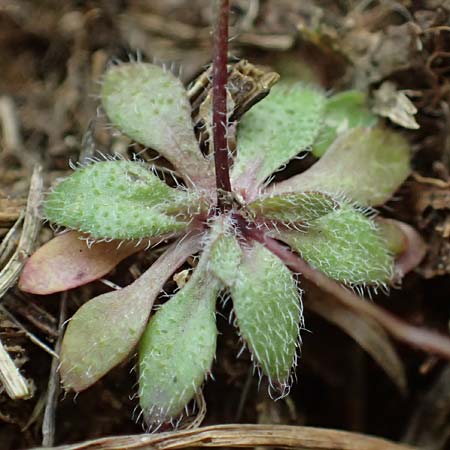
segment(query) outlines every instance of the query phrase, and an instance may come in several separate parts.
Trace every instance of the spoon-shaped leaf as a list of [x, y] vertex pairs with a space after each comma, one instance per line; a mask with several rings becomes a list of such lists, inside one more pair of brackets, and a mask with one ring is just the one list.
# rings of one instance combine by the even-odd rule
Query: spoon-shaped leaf
[[239, 269], [238, 277], [230, 289], [238, 325], [241, 335], [247, 344], [254, 358], [264, 374], [269, 377], [271, 385], [283, 395], [288, 392], [290, 371], [296, 361], [296, 348], [299, 337], [299, 324], [302, 319], [301, 315], [300, 296], [292, 274], [282, 261], [259, 243], [254, 243], [251, 248], [245, 249], [243, 259]]
[[316, 220], [306, 232], [288, 231], [281, 231], [277, 237], [289, 244], [295, 250], [310, 264], [332, 278], [351, 285], [385, 283], [392, 279], [393, 273], [393, 258], [387, 247], [385, 240], [374, 222], [360, 212], [348, 205]]
[[312, 152], [315, 156], [320, 157], [325, 153], [329, 146], [333, 143], [337, 136], [352, 128], [359, 127], [370, 127], [375, 125], [378, 121], [377, 116], [370, 112], [365, 94], [359, 91], [353, 90], [338, 93], [327, 100], [324, 111], [324, 122], [319, 136], [313, 147]]
[[343, 194], [355, 201], [368, 205], [381, 205], [387, 201], [410, 173], [410, 151], [408, 143], [400, 134], [380, 127], [372, 128], [357, 128], [350, 130], [337, 139], [321, 159], [306, 171], [285, 181], [277, 184], [270, 188], [270, 193], [297, 192], [317, 190], [334, 194]]
[[139, 397], [145, 420], [149, 425], [167, 422], [179, 415], [201, 386], [208, 371], [210, 370], [215, 353], [217, 333], [215, 322], [215, 305], [220, 283], [204, 266], [202, 259], [187, 284], [171, 299], [163, 305], [151, 319], [140, 342], [139, 351]]
[[123, 64], [111, 67], [106, 73], [104, 77], [101, 93], [102, 104], [112, 123], [131, 138], [157, 151], [174, 165], [187, 182], [205, 182], [205, 178], [210, 176], [207, 163], [200, 151], [194, 133], [191, 118], [191, 109], [185, 89], [179, 79], [169, 72], [158, 66], [150, 64], [137, 63], [139, 64]]
[[192, 236], [174, 244], [137, 280], [125, 288], [98, 296], [84, 304], [75, 314], [70, 321], [63, 339], [61, 354], [61, 378], [65, 388], [80, 391], [89, 387], [115, 366], [126, 358], [139, 341], [140, 337], [146, 326], [153, 302], [172, 273], [191, 255], [200, 249], [198, 237]]
[[146, 238], [186, 230], [189, 220], [189, 198], [186, 192], [168, 186], [142, 164], [129, 161], [106, 161], [92, 164], [78, 170], [55, 187], [48, 197], [44, 205], [44, 214], [51, 222], [89, 234], [95, 238], [128, 239]]
[[312, 145], [318, 134], [321, 124], [321, 117], [325, 102], [325, 95], [317, 89], [299, 85], [279, 85], [272, 88], [271, 93], [246, 113], [239, 124], [237, 137], [238, 145], [237, 153], [232, 172], [233, 185], [238, 189], [254, 189], [281, 166], [289, 161], [301, 151]]
[[118, 241], [100, 242], [90, 247], [81, 239], [87, 237], [73, 230], [55, 237], [38, 249], [26, 262], [19, 280], [18, 287], [23, 291], [40, 295], [46, 295], [71, 289], [83, 285], [100, 278], [108, 273], [124, 259], [142, 249], [147, 243], [139, 245], [133, 242], [127, 242], [120, 246]]

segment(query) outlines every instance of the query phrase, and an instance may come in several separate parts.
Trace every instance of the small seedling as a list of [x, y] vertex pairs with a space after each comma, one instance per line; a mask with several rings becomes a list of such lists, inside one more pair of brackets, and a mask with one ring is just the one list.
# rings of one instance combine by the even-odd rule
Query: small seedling
[[[352, 288], [386, 288], [396, 276], [394, 256], [403, 250], [401, 230], [392, 230], [395, 225], [379, 226], [370, 207], [383, 204], [409, 175], [409, 146], [401, 136], [381, 126], [366, 107], [364, 95], [351, 91], [329, 98], [318, 88], [297, 84], [277, 83], [268, 96], [251, 108], [238, 122], [236, 150], [230, 153], [226, 142], [231, 112], [227, 108], [226, 80], [227, 2], [223, 0], [218, 22], [213, 69], [213, 105], [204, 116], [204, 124], [214, 143], [212, 155], [202, 154], [191, 121], [191, 106], [181, 81], [157, 65], [137, 63], [112, 66], [104, 76], [101, 93], [102, 106], [113, 125], [137, 142], [156, 151], [174, 167], [173, 184], [166, 184], [158, 167], [136, 161], [107, 158], [80, 166], [73, 174], [52, 188], [43, 206], [43, 214], [51, 223], [73, 230], [50, 241], [28, 260], [18, 286], [29, 292], [44, 294], [79, 286], [104, 275], [126, 257], [146, 245], [173, 240], [162, 255], [131, 285], [90, 299], [71, 318], [62, 343], [60, 372], [64, 387], [79, 392], [90, 386], [138, 348], [139, 400], [145, 421], [152, 428], [177, 419], [196, 395], [210, 371], [216, 351], [216, 300], [220, 293], [232, 298], [236, 327], [261, 376], [267, 376], [272, 396], [281, 397], [288, 394], [300, 344], [300, 329], [303, 323], [301, 296], [296, 274], [291, 273], [280, 252], [274, 252], [274, 243], [292, 256], [289, 248], [316, 270]], [[153, 305], [169, 278], [194, 254], [198, 259], [185, 284], [151, 316]], [[320, 159], [309, 169], [282, 182], [273, 182], [273, 174], [298, 155], [309, 150]], [[79, 232], [94, 244], [86, 259]]]
[[[70, 320], [62, 343], [61, 376], [65, 389], [85, 390], [123, 360], [138, 346], [139, 400], [147, 424], [156, 425], [176, 419], [195, 396], [210, 371], [216, 351], [215, 305], [217, 296], [225, 291], [231, 296], [238, 333], [250, 351], [256, 368], [268, 379], [273, 396], [287, 395], [296, 363], [302, 323], [301, 293], [294, 275], [265, 245], [268, 239], [281, 240], [316, 269], [350, 287], [387, 287], [395, 275], [391, 238], [376, 224], [371, 206], [384, 204], [409, 174], [409, 144], [398, 134], [380, 126], [361, 101], [361, 94], [352, 91], [328, 98], [320, 89], [299, 84], [277, 84], [267, 96], [244, 115], [238, 126], [236, 151], [231, 157], [231, 193], [216, 190], [214, 161], [202, 155], [192, 127], [190, 106], [184, 87], [176, 77], [155, 64], [131, 63], [111, 67], [104, 76], [100, 98], [107, 115], [116, 127], [136, 141], [159, 152], [176, 169], [178, 184], [172, 188], [163, 181], [155, 168], [143, 162], [108, 159], [80, 166], [73, 174], [52, 188], [43, 206], [44, 216], [54, 224], [89, 235], [96, 253], [92, 267], [82, 268], [74, 262], [79, 277], [50, 287], [34, 281], [46, 276], [41, 265], [43, 248], [30, 259], [19, 282], [23, 290], [42, 293], [78, 285], [102, 276], [123, 258], [142, 248], [142, 243], [173, 239], [173, 243], [137, 281], [122, 289], [101, 295], [85, 303]], [[193, 254], [198, 254], [198, 262], [186, 284], [149, 318], [155, 300], [172, 274]], [[271, 175], [307, 148], [322, 156], [311, 168], [280, 183], [271, 183]], [[58, 240], [72, 248], [83, 244], [70, 232], [46, 244], [61, 250]], [[112, 256], [107, 241], [124, 243]], [[218, 192], [225, 206], [217, 208]]]

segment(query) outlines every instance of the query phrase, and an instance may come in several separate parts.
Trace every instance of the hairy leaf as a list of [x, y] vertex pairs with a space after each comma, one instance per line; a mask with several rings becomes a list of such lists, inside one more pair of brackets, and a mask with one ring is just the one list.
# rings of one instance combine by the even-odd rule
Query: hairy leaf
[[[182, 231], [187, 228], [189, 219], [189, 198], [187, 193], [168, 186], [141, 163], [126, 161], [106, 161], [92, 164], [78, 170], [55, 187], [48, 197], [44, 205], [44, 214], [51, 222], [89, 234], [95, 238], [130, 239], [144, 238]], [[181, 212], [186, 208], [185, 214]]]
[[46, 295], [71, 289], [83, 285], [100, 278], [108, 273], [124, 259], [142, 249], [144, 245], [137, 245], [131, 241], [122, 245], [117, 241], [95, 243], [90, 248], [83, 239], [87, 238], [82, 234], [74, 231], [70, 231], [52, 239], [41, 247], [27, 260], [21, 274], [18, 285], [20, 290], [39, 295]]
[[98, 296], [85, 303], [75, 314], [70, 321], [63, 339], [61, 354], [61, 378], [65, 388], [80, 391], [89, 387], [116, 365], [123, 361], [137, 344], [146, 326], [153, 302], [172, 273], [192, 254], [199, 250], [199, 241], [197, 237], [190, 237], [172, 245], [140, 278], [125, 288]]
[[163, 305], [151, 319], [146, 329], [139, 346], [139, 397], [145, 420], [149, 424], [158, 424], [166, 422], [179, 415], [191, 399], [195, 396], [212, 364], [215, 353], [217, 333], [215, 322], [215, 304], [220, 284], [204, 267], [201, 260], [188, 283], [171, 299]]
[[269, 219], [286, 223], [291, 223], [307, 225], [312, 221], [334, 210], [339, 206], [338, 202], [330, 196], [320, 192], [315, 191], [311, 192], [287, 193], [263, 197], [249, 204], [248, 209], [258, 216], [262, 216], [266, 219]]
[[215, 222], [211, 228], [210, 239], [209, 245], [207, 250], [208, 254], [208, 268], [224, 285], [229, 287], [236, 279], [243, 253], [236, 236], [235, 231], [228, 217], [220, 216], [215, 219]]
[[296, 251], [310, 264], [332, 278], [348, 284], [375, 285], [388, 282], [393, 277], [393, 258], [375, 222], [348, 205], [316, 220], [306, 232], [288, 231], [282, 231], [277, 237], [289, 244]]
[[273, 193], [296, 192], [318, 190], [334, 194], [343, 194], [356, 201], [368, 205], [380, 205], [387, 201], [410, 173], [410, 150], [407, 141], [399, 134], [380, 127], [366, 129], [361, 127], [350, 130], [337, 139], [321, 159], [305, 172], [275, 185], [269, 191]]
[[241, 335], [248, 346], [254, 358], [264, 374], [269, 377], [271, 385], [282, 395], [288, 393], [290, 371], [296, 360], [296, 348], [299, 337], [299, 324], [302, 319], [299, 293], [292, 274], [282, 261], [259, 243], [255, 243], [252, 247], [246, 250], [239, 270], [238, 277], [231, 287], [231, 294], [238, 325]]
[[316, 142], [313, 147], [312, 152], [315, 156], [320, 157], [325, 153], [329, 146], [333, 143], [337, 136], [352, 128], [359, 127], [369, 127], [373, 126], [377, 123], [378, 119], [368, 108], [365, 94], [359, 91], [353, 90], [338, 93], [327, 100], [324, 111], [324, 123]]
[[312, 145], [318, 134], [321, 124], [321, 119], [325, 101], [325, 95], [317, 89], [298, 85], [276, 85], [268, 96], [258, 103], [243, 116], [238, 128], [238, 146], [236, 159], [232, 171], [232, 182], [238, 188], [255, 189], [255, 185], [259, 185], [269, 176], [281, 166], [289, 161], [301, 151]]
[[134, 140], [154, 149], [171, 162], [180, 172], [187, 182], [204, 182], [205, 177], [210, 176], [207, 163], [200, 151], [193, 130], [191, 118], [191, 107], [187, 98], [186, 92], [180, 80], [168, 71], [156, 65], [140, 63], [136, 64], [123, 64], [111, 67], [104, 76], [101, 94], [103, 107], [111, 121], [122, 131]]

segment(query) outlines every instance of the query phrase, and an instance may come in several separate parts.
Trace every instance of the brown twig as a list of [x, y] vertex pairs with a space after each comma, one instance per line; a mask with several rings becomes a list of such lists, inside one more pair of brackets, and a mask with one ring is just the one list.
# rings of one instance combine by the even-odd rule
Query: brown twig
[[216, 184], [218, 196], [218, 207], [222, 212], [228, 209], [229, 203], [226, 199], [225, 193], [231, 192], [231, 185], [229, 173], [227, 132], [227, 100], [226, 87], [228, 74], [227, 69], [228, 39], [228, 26], [229, 4], [228, 0], [218, 0], [217, 16], [214, 30], [213, 87], [213, 135], [215, 166], [216, 180]]
[[[43, 434], [42, 445], [45, 447], [51, 447], [54, 445], [55, 425], [55, 415], [60, 389], [60, 379], [58, 369], [60, 361], [59, 356], [53, 358], [51, 366], [47, 392], [46, 404], [42, 426], [42, 436]], [[60, 307], [59, 326], [59, 336], [55, 346], [55, 352], [59, 355], [60, 353], [64, 327], [66, 317], [67, 295], [67, 291], [62, 294], [62, 298]]]
[[240, 447], [246, 448], [260, 446], [270, 446], [290, 449], [319, 450], [412, 450], [414, 447], [394, 443], [384, 439], [350, 432], [309, 427], [278, 425], [237, 425], [232, 424], [205, 427], [197, 429], [163, 433], [151, 435], [147, 434], [111, 437], [102, 438], [81, 443], [55, 447], [56, 450], [116, 450], [123, 449], [170, 450], [201, 447]]

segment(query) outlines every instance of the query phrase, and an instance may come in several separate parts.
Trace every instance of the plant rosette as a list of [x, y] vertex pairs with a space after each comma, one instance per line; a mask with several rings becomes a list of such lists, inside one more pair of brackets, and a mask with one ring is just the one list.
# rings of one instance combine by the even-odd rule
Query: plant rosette
[[[230, 207], [218, 212], [213, 161], [201, 153], [192, 127], [191, 107], [181, 81], [155, 64], [131, 63], [111, 67], [104, 76], [101, 94], [103, 107], [112, 123], [130, 138], [158, 152], [173, 165], [179, 181], [172, 188], [159, 176], [160, 172], [144, 162], [105, 159], [82, 166], [51, 189], [42, 208], [47, 220], [71, 231], [58, 236], [39, 249], [25, 264], [19, 285], [22, 290], [42, 295], [74, 288], [104, 276], [123, 259], [151, 244], [172, 238], [173, 242], [142, 276], [127, 287], [95, 297], [82, 305], [69, 322], [62, 344], [60, 373], [64, 387], [79, 392], [89, 387], [138, 348], [139, 400], [146, 423], [154, 426], [177, 418], [198, 392], [211, 368], [216, 353], [216, 298], [225, 290], [232, 298], [236, 327], [260, 373], [268, 378], [271, 392], [276, 398], [288, 394], [300, 342], [299, 332], [303, 323], [301, 295], [296, 276], [266, 244], [275, 240], [305, 260], [310, 266], [345, 285], [363, 289], [385, 288], [400, 276], [395, 257], [405, 252], [405, 230], [394, 221], [379, 222], [372, 207], [386, 203], [410, 173], [410, 149], [404, 137], [380, 125], [365, 104], [363, 95], [352, 90], [328, 98], [320, 89], [300, 84], [277, 84], [268, 96], [251, 108], [238, 124], [236, 151], [230, 156], [232, 192], [228, 193]], [[151, 316], [152, 306], [168, 280], [194, 254], [199, 259], [186, 283]], [[307, 170], [282, 182], [272, 182], [272, 175], [303, 151], [312, 151], [321, 158]], [[90, 249], [79, 238], [83, 235], [94, 243]]]

